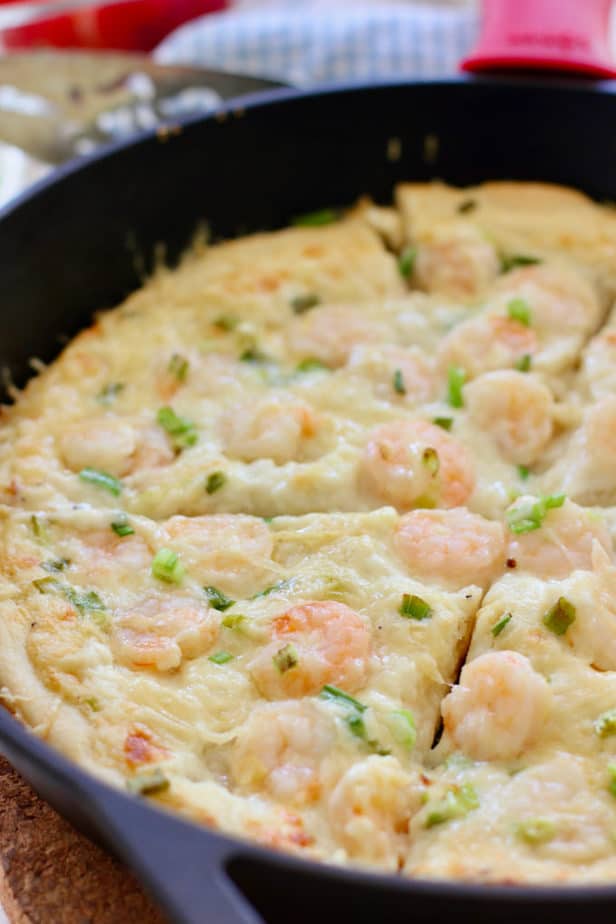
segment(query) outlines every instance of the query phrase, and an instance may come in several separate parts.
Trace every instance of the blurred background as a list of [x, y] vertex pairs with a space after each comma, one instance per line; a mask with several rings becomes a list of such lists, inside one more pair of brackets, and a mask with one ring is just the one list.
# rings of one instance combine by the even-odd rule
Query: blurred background
[[278, 0], [34, 0], [30, 2], [0, 0], [0, 206], [55, 166], [138, 131], [172, 124], [178, 118], [215, 109], [224, 99], [280, 85], [306, 86], [327, 81], [415, 76], [430, 77], [452, 74], [477, 37], [479, 14], [475, 0]]

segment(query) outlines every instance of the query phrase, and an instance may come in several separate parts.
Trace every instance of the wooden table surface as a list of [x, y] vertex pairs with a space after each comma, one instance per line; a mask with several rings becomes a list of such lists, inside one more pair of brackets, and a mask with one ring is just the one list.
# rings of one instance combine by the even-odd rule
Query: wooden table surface
[[11, 924], [164, 924], [164, 919], [144, 894], [130, 873], [120, 864], [77, 832], [52, 809], [38, 798], [29, 786], [4, 759], [0, 758], [0, 900]]

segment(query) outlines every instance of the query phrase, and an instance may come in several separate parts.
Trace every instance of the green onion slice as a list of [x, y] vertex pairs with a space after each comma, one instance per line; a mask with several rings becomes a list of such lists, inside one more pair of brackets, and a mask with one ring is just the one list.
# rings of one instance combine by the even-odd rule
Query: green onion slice
[[409, 751], [413, 750], [416, 742], [417, 735], [415, 719], [413, 714], [410, 710], [404, 709], [398, 709], [390, 712], [387, 718], [387, 723], [393, 738], [399, 744]]
[[86, 467], [79, 472], [79, 478], [84, 482], [91, 485], [105, 490], [116, 496], [120, 495], [123, 487], [121, 481], [112, 475], [104, 471], [89, 467]]
[[222, 626], [229, 629], [239, 629], [246, 620], [246, 616], [242, 614], [235, 613], [233, 614], [227, 614], [222, 620]]
[[393, 388], [396, 393], [402, 395], [406, 395], [407, 391], [404, 380], [403, 374], [401, 369], [396, 369], [394, 373], [392, 382]]
[[543, 624], [552, 632], [558, 636], [564, 635], [570, 626], [576, 619], [576, 609], [574, 605], [564, 597], [561, 596], [551, 608], [547, 611], [543, 617]]
[[464, 406], [463, 395], [463, 386], [466, 380], [466, 374], [465, 370], [459, 367], [451, 366], [448, 370], [448, 403], [455, 408], [461, 408]]
[[616, 797], [616, 763], [610, 763], [608, 766], [609, 782], [608, 786], [608, 790], [612, 796]]
[[491, 630], [493, 637], [498, 637], [512, 619], [512, 613], [509, 612], [503, 615], [494, 625]]
[[518, 838], [530, 845], [536, 846], [547, 843], [553, 839], [556, 833], [556, 826], [552, 820], [542, 817], [536, 817], [523, 820], [516, 825], [515, 832]]
[[515, 365], [515, 370], [522, 372], [528, 372], [531, 370], [532, 362], [532, 358], [531, 354], [523, 354], [520, 358], [516, 360]]
[[334, 208], [324, 208], [315, 211], [296, 216], [292, 219], [292, 224], [296, 226], [309, 227], [318, 227], [336, 222], [340, 214]]
[[407, 246], [400, 254], [398, 260], [398, 268], [400, 273], [404, 278], [408, 279], [413, 273], [418, 250], [412, 246]]
[[476, 792], [472, 784], [467, 783], [460, 786], [455, 786], [448, 790], [443, 799], [431, 805], [425, 820], [425, 827], [429, 828], [453, 820], [465, 817], [470, 811], [479, 807], [479, 800]]
[[596, 734], [601, 738], [607, 737], [616, 734], [616, 709], [611, 709], [598, 716], [594, 723], [594, 729]]
[[518, 475], [521, 480], [527, 480], [530, 474], [530, 470], [527, 466], [523, 465], [518, 465], [517, 468]]
[[224, 612], [233, 605], [235, 601], [227, 597], [224, 593], [213, 586], [205, 586], [204, 590], [211, 606], [218, 611]]
[[328, 700], [347, 707], [351, 707], [361, 713], [362, 713], [368, 708], [349, 694], [332, 685], [325, 685], [322, 689], [319, 695], [322, 699]]
[[171, 358], [168, 365], [168, 372], [174, 376], [178, 381], [183, 382], [187, 376], [189, 368], [189, 362], [186, 358], [176, 352]]
[[426, 447], [422, 453], [422, 462], [432, 477], [436, 477], [440, 468], [440, 462], [437, 450], [432, 447]]
[[120, 537], [125, 537], [129, 535], [133, 535], [135, 532], [134, 528], [130, 525], [128, 521], [124, 519], [120, 520], [114, 521], [110, 524], [113, 531]]
[[297, 650], [294, 645], [289, 643], [279, 649], [274, 655], [272, 659], [275, 667], [282, 674], [287, 672], [298, 665], [299, 661]]
[[509, 318], [516, 321], [525, 326], [529, 327], [531, 323], [531, 309], [527, 302], [523, 299], [519, 298], [515, 298], [508, 303], [507, 310]]
[[234, 656], [230, 653], [224, 650], [221, 650], [209, 656], [208, 660], [218, 665], [222, 665], [232, 660]]
[[117, 382], [113, 383], [109, 383], [103, 387], [96, 397], [97, 402], [103, 405], [108, 406], [112, 404], [125, 387], [124, 383]]
[[399, 614], [405, 618], [414, 619], [420, 621], [430, 618], [433, 614], [432, 609], [428, 603], [420, 597], [416, 595], [405, 593], [402, 598], [402, 602], [399, 609]]
[[138, 795], [152, 795], [167, 790], [171, 784], [160, 768], [154, 769], [134, 776], [126, 781], [127, 790], [132, 793]]
[[314, 293], [297, 294], [291, 301], [291, 305], [292, 309], [295, 314], [302, 314], [306, 312], [320, 304], [321, 300], [318, 294]]
[[526, 502], [507, 511], [506, 519], [509, 530], [515, 534], [522, 534], [533, 531], [541, 527], [545, 518], [550, 510], [562, 507], [566, 498], [564, 494], [541, 497], [534, 502]]
[[299, 362], [296, 367], [296, 372], [301, 373], [305, 373], [320, 370], [328, 370], [328, 367], [320, 360], [316, 358], [308, 357]]
[[227, 481], [227, 477], [223, 471], [215, 471], [207, 477], [205, 488], [207, 494], [211, 495], [215, 493], [223, 487]]
[[452, 427], [454, 422], [453, 418], [449, 417], [433, 417], [433, 423], [438, 426], [447, 431], [450, 431]]
[[153, 576], [159, 580], [169, 583], [180, 583], [185, 574], [185, 569], [176, 553], [167, 548], [162, 548], [155, 554], [151, 567], [151, 572]]
[[157, 415], [157, 422], [172, 438], [173, 445], [177, 449], [183, 449], [192, 446], [197, 442], [198, 436], [194, 424], [186, 418], [180, 417], [170, 406], [166, 406], [159, 409]]
[[222, 315], [215, 319], [212, 323], [215, 327], [226, 332], [230, 332], [236, 328], [239, 322], [236, 317], [228, 315]]
[[505, 255], [501, 256], [501, 271], [504, 273], [508, 272], [513, 269], [518, 267], [541, 264], [542, 260], [535, 256], [524, 254], [514, 254], [510, 255]]
[[70, 564], [70, 560], [63, 558], [59, 558], [57, 559], [51, 559], [41, 563], [40, 567], [44, 570], [50, 573], [58, 573], [62, 571]]

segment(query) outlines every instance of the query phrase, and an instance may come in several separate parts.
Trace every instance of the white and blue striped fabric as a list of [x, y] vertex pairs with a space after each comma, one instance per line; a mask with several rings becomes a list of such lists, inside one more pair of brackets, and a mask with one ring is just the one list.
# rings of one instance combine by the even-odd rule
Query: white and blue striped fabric
[[478, 32], [479, 16], [475, 9], [411, 4], [338, 5], [334, 2], [314, 7], [300, 2], [284, 8], [253, 10], [236, 10], [205, 16], [182, 27], [165, 39], [155, 53], [159, 63], [188, 64], [279, 80], [299, 86], [332, 81], [413, 77], [431, 78], [455, 74], [460, 60], [471, 48]]

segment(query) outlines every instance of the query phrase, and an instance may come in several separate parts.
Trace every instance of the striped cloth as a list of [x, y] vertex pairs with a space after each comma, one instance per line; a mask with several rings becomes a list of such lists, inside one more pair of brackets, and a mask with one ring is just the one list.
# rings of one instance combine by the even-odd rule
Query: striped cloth
[[154, 54], [160, 63], [189, 64], [274, 79], [300, 86], [332, 81], [413, 77], [432, 78], [456, 73], [459, 60], [468, 53], [478, 33], [479, 17], [474, 8], [383, 4], [350, 7], [332, 2], [326, 6], [297, 3], [285, 9], [239, 10], [206, 16], [185, 25], [166, 38]]

